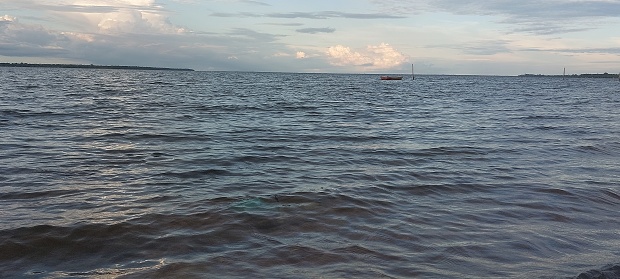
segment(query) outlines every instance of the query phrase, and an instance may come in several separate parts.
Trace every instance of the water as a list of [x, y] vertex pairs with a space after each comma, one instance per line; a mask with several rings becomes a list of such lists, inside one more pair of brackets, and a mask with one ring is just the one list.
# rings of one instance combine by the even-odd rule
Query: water
[[595, 278], [597, 272], [620, 277], [620, 237], [620, 83], [611, 79], [581, 79], [458, 76], [419, 76], [416, 80], [384, 81], [373, 75], [142, 71], [66, 69], [1, 68], [0, 79], [0, 277], [5, 278], [377, 278], [569, 278]]

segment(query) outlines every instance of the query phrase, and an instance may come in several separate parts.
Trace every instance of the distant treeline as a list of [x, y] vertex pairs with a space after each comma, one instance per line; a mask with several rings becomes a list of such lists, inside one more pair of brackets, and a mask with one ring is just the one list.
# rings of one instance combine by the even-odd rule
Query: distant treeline
[[103, 65], [97, 65], [89, 64], [91, 65], [77, 64], [42, 64], [20, 63], [0, 63], [0, 67], [31, 67], [54, 68], [73, 68], [96, 69], [113, 69], [136, 70], [158, 70], [181, 71], [194, 71], [193, 69], [177, 68], [155, 67], [131, 66], [123, 66], [109, 65], [111, 66]]
[[582, 74], [562, 75], [552, 75], [532, 74], [524, 74], [518, 76], [529, 77], [561, 77], [582, 78], [619, 78], [619, 74], [612, 74], [606, 73], [600, 74], [596, 73], [598, 74]]

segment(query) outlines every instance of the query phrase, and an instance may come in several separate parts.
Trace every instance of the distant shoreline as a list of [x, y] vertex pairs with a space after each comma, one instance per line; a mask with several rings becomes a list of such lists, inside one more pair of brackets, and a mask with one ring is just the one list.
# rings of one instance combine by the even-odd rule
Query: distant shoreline
[[51, 68], [69, 68], [92, 69], [111, 69], [134, 70], [154, 70], [177, 71], [194, 71], [193, 69], [183, 68], [152, 67], [138, 66], [129, 66], [107, 65], [97, 65], [89, 64], [91, 65], [79, 64], [43, 64], [33, 63], [35, 64], [27, 63], [0, 63], [0, 67], [28, 67]]
[[600, 74], [596, 73], [598, 74], [582, 74], [562, 75], [554, 75], [534, 74], [524, 74], [518, 76], [520, 77], [557, 77], [578, 78], [619, 78], [619, 74], [612, 74], [606, 73]]

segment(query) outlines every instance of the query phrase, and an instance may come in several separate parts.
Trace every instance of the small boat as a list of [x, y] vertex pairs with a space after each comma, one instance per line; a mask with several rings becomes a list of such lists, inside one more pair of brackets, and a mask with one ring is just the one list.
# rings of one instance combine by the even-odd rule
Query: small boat
[[381, 80], [402, 80], [403, 77], [401, 76], [380, 76]]

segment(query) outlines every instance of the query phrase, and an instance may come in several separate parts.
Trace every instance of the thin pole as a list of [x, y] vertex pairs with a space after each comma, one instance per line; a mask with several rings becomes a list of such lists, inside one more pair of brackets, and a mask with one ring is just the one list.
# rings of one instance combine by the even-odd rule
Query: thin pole
[[414, 71], [414, 64], [412, 64], [412, 80], [415, 80]]

